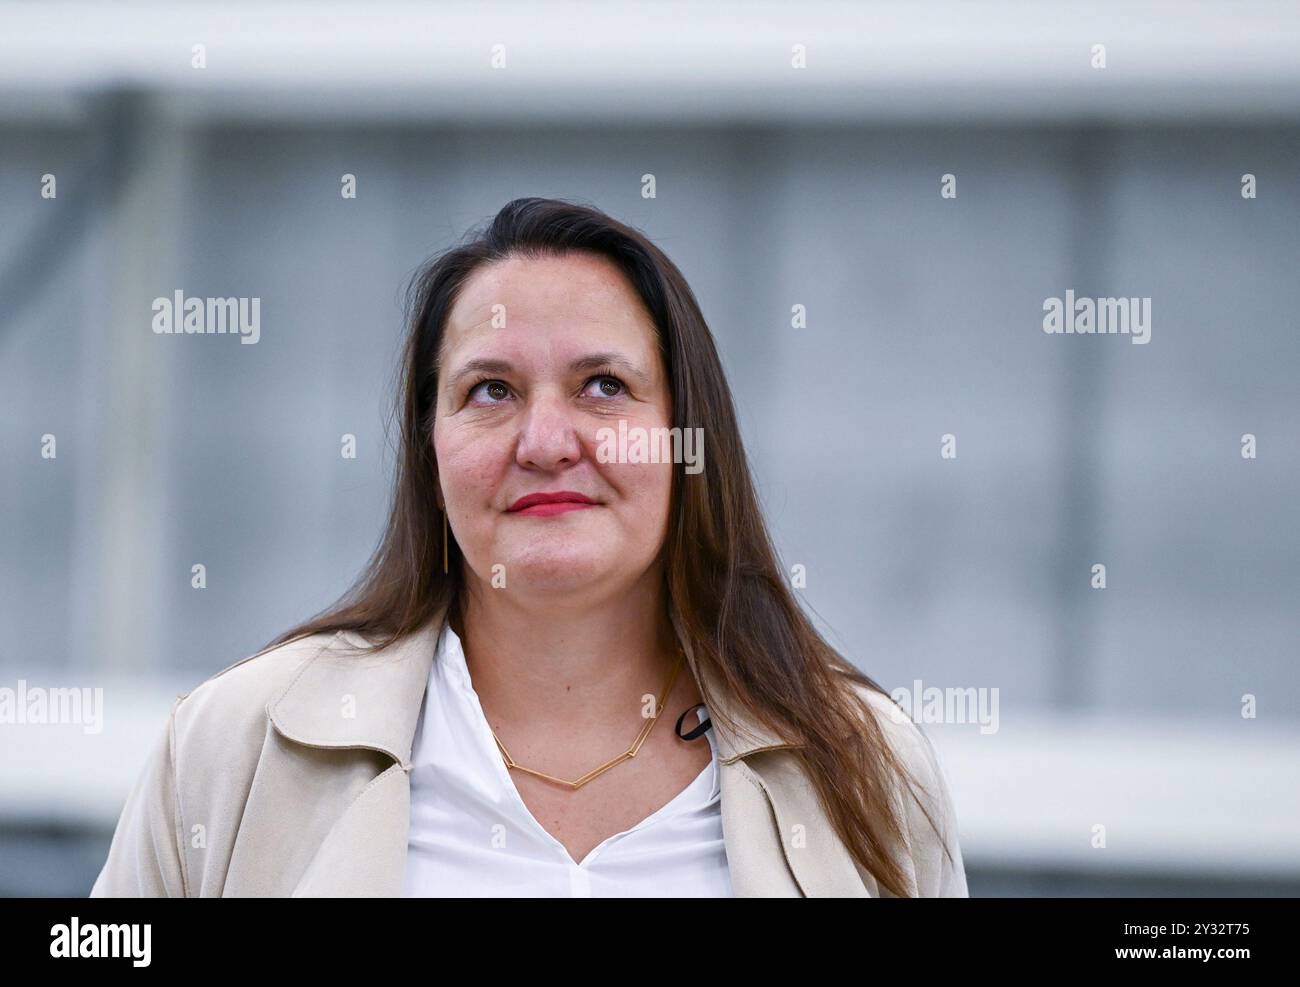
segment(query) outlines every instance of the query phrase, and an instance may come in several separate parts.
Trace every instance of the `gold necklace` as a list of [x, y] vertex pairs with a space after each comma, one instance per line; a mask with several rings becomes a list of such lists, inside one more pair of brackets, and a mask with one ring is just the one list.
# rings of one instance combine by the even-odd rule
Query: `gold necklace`
[[508, 768], [515, 768], [560, 784], [576, 789], [580, 787], [625, 759], [635, 756], [653, 728], [663, 710], [678, 675], [685, 660], [685, 655], [679, 646], [679, 657], [663, 695], [663, 700], [658, 703], [654, 714], [640, 732], [633, 744], [628, 750], [574, 781], [567, 781], [516, 763], [489, 724], [489, 728], [504, 758]]

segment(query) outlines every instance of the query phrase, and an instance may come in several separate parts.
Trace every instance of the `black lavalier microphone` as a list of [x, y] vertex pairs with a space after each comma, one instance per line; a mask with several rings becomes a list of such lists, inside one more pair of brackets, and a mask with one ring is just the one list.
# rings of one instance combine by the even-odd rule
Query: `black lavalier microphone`
[[695, 728], [685, 735], [681, 731], [683, 721], [687, 715], [696, 709], [706, 705], [702, 702], [694, 705], [683, 712], [676, 722], [675, 731], [679, 738], [686, 740], [694, 740], [704, 735], [707, 730], [711, 727], [711, 720], [707, 717]]

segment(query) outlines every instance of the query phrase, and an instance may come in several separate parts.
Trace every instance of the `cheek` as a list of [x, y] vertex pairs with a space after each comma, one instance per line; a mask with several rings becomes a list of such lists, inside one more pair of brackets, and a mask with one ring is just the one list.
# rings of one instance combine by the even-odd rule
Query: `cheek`
[[672, 477], [673, 464], [638, 464], [613, 464], [605, 466], [607, 479], [620, 492], [622, 500], [640, 521], [658, 520], [667, 515], [670, 505]]
[[480, 433], [475, 435], [467, 434], [464, 429], [450, 428], [435, 429], [434, 444], [439, 470], [440, 481], [445, 495], [450, 503], [468, 506], [488, 499], [498, 486], [503, 453], [496, 449], [492, 439]]

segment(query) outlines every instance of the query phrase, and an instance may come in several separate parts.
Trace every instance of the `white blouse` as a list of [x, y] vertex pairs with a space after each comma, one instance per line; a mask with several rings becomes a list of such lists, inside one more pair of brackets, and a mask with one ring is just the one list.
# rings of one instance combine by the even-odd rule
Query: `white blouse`
[[[712, 727], [706, 731], [713, 759], [686, 789], [634, 827], [607, 838], [576, 863], [561, 842], [541, 827], [522, 799], [492, 735], [469, 674], [460, 639], [445, 623], [432, 666], [412, 751], [410, 835], [402, 895], [408, 897], [726, 897], [733, 896], [723, 837], [716, 743]], [[707, 718], [707, 709], [700, 707], [699, 722]]]

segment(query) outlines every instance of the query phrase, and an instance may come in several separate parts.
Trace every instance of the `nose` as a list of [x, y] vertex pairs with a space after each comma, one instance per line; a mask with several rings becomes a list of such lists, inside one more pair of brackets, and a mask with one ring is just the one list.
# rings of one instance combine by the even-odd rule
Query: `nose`
[[535, 394], [522, 418], [516, 451], [516, 462], [523, 467], [551, 471], [576, 463], [581, 457], [581, 442], [573, 417], [573, 411], [561, 395], [552, 393]]

